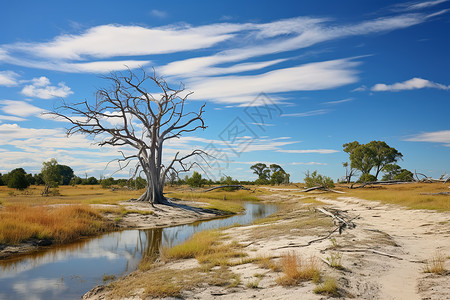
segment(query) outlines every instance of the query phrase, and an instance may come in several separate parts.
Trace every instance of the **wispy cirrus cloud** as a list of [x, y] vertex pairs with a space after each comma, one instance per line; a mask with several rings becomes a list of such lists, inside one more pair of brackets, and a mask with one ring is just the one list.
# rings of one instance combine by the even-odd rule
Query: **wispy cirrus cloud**
[[34, 97], [44, 99], [49, 99], [53, 98], [58, 97], [64, 98], [73, 93], [69, 87], [63, 82], [58, 83], [58, 86], [52, 86], [49, 79], [47, 77], [41, 76], [42, 77], [32, 79], [32, 85], [27, 85], [22, 89], [21, 93], [25, 95], [30, 97]]
[[294, 113], [282, 114], [281, 117], [307, 117], [321, 115], [322, 115], [327, 113], [331, 111], [327, 109], [319, 109], [317, 110], [313, 110], [311, 111]]
[[443, 84], [437, 83], [424, 79], [416, 77], [406, 81], [392, 84], [389, 85], [385, 84], [377, 84], [372, 87], [371, 91], [379, 92], [382, 91], [391, 91], [395, 92], [405, 90], [410, 90], [427, 88], [431, 88], [443, 90], [450, 90], [450, 85], [447, 86]]
[[0, 86], [5, 86], [9, 87], [18, 85], [19, 84], [18, 81], [19, 74], [16, 73], [12, 71], [0, 71]]
[[36, 116], [41, 114], [45, 110], [35, 106], [29, 103], [24, 101], [10, 100], [0, 100], [0, 109], [4, 112], [11, 115], [16, 116], [16, 117], [10, 117], [9, 120], [14, 121], [21, 121], [25, 119], [17, 117], [23, 117]]
[[396, 11], [408, 11], [419, 10], [429, 8], [450, 1], [448, 0], [435, 0], [433, 1], [417, 1], [404, 3], [396, 5], [394, 9]]
[[442, 131], [427, 132], [421, 133], [408, 137], [404, 139], [405, 141], [420, 142], [428, 142], [439, 143], [446, 144], [444, 145], [450, 147], [450, 130], [440, 130]]

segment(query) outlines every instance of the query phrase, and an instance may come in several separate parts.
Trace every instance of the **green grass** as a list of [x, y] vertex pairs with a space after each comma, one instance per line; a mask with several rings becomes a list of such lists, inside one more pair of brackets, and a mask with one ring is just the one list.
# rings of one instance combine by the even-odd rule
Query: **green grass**
[[335, 278], [331, 277], [325, 277], [325, 278], [324, 282], [317, 286], [313, 291], [314, 293], [319, 294], [323, 294], [329, 296], [337, 296], [339, 295], [337, 281]]

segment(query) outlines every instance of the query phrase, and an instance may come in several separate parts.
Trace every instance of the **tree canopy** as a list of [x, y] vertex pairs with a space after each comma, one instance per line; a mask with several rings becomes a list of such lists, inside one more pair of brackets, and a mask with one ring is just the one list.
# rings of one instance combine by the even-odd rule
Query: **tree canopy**
[[254, 174], [258, 175], [258, 179], [254, 182], [257, 184], [278, 184], [276, 185], [283, 184], [288, 184], [289, 182], [290, 174], [286, 173], [284, 169], [280, 165], [276, 164], [272, 164], [268, 167], [265, 163], [257, 163], [250, 167], [254, 172]]

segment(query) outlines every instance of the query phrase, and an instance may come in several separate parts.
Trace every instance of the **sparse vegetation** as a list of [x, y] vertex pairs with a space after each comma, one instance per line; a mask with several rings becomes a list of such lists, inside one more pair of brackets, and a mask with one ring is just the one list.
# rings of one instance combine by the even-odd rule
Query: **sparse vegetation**
[[280, 261], [281, 265], [284, 275], [276, 279], [277, 283], [283, 286], [291, 286], [296, 285], [302, 281], [312, 280], [313, 281], [318, 281], [320, 277], [317, 258], [312, 256], [307, 259], [302, 258], [293, 252], [288, 252], [282, 256]]
[[333, 180], [329, 177], [318, 174], [317, 171], [313, 171], [311, 174], [308, 169], [308, 171], [306, 171], [304, 181], [306, 185], [307, 188], [312, 187], [321, 186], [325, 188], [332, 188], [335, 186]]
[[313, 290], [315, 294], [324, 294], [328, 296], [337, 296], [339, 295], [338, 290], [337, 280], [335, 278], [331, 277], [325, 277], [324, 281]]
[[344, 269], [342, 265], [342, 254], [338, 252], [332, 251], [331, 253], [330, 251], [330, 256], [325, 259], [329, 262], [329, 263], [331, 267], [338, 269]]
[[437, 275], [441, 275], [446, 274], [447, 270], [445, 269], [445, 265], [446, 257], [442, 252], [436, 251], [432, 258], [428, 260], [427, 261], [425, 266], [423, 270], [426, 273], [432, 273]]

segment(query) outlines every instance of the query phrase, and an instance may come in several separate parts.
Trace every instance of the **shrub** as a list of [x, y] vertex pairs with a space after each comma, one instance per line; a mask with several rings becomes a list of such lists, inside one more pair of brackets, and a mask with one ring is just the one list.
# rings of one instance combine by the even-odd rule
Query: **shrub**
[[309, 169], [305, 174], [306, 175], [304, 181], [306, 185], [307, 188], [311, 187], [322, 186], [326, 188], [333, 188], [334, 184], [333, 180], [329, 177], [319, 174], [315, 171], [311, 173], [309, 173]]

